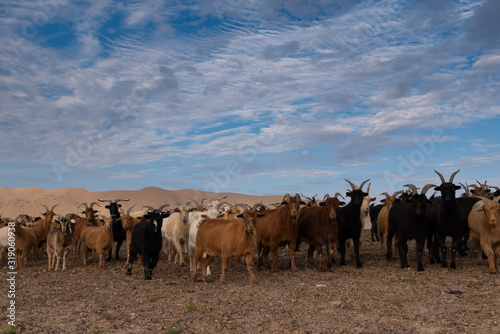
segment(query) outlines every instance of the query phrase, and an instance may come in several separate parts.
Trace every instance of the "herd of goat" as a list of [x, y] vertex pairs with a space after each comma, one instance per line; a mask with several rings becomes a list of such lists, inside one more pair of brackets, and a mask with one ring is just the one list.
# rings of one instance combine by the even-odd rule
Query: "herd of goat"
[[[164, 210], [169, 204], [156, 208], [146, 206], [143, 210], [132, 211], [134, 205], [125, 212], [119, 202], [130, 201], [125, 199], [105, 200], [82, 204], [84, 217], [73, 213], [62, 215], [54, 213], [55, 205], [49, 210], [48, 206], [40, 219], [21, 214], [14, 219], [4, 218], [0, 230], [0, 260], [8, 249], [8, 265], [18, 269], [26, 265], [28, 256], [32, 253], [35, 259], [40, 259], [47, 252], [49, 270], [58, 270], [62, 259], [62, 270], [66, 270], [66, 259], [73, 248], [73, 263], [77, 260], [79, 252], [85, 267], [88, 258], [97, 253], [100, 267], [112, 259], [112, 246], [116, 243], [115, 260], [119, 259], [120, 248], [125, 240], [127, 249], [126, 273], [131, 276], [134, 260], [142, 261], [145, 279], [151, 279], [163, 245], [169, 260], [184, 266], [184, 255], [188, 254], [192, 278], [196, 281], [198, 267], [201, 262], [202, 281], [206, 282], [210, 263], [217, 257], [222, 258], [222, 272], [220, 280], [224, 284], [229, 258], [240, 258], [245, 261], [252, 283], [257, 282], [251, 268], [255, 258], [257, 267], [263, 266], [277, 272], [278, 248], [286, 246], [292, 272], [296, 271], [295, 254], [302, 243], [309, 245], [307, 257], [310, 265], [315, 266], [314, 255], [317, 255], [317, 271], [324, 271], [323, 251], [326, 247], [327, 268], [331, 268], [336, 256], [340, 261], [340, 265], [345, 265], [346, 249], [352, 242], [357, 267], [362, 267], [359, 250], [361, 232], [366, 223], [371, 223], [371, 241], [380, 241], [380, 255], [389, 259], [398, 252], [402, 269], [407, 267], [408, 240], [416, 240], [417, 271], [423, 271], [424, 246], [427, 240], [430, 264], [441, 263], [442, 267], [448, 267], [446, 238], [451, 237], [450, 268], [456, 268], [456, 253], [465, 254], [470, 236], [478, 252], [478, 261], [487, 256], [489, 263], [488, 273], [497, 274], [500, 249], [500, 227], [498, 223], [500, 212], [500, 188], [485, 184], [457, 185], [453, 183], [458, 170], [447, 180], [435, 170], [441, 181], [441, 185], [427, 184], [420, 189], [412, 184], [404, 185], [405, 189], [392, 194], [384, 193], [383, 204], [375, 205], [369, 194], [370, 184], [363, 190], [366, 180], [358, 186], [347, 179], [351, 189], [345, 193], [350, 199], [347, 204], [338, 192], [333, 197], [325, 195], [322, 201], [302, 196], [286, 194], [281, 203], [274, 204], [274, 208], [258, 203], [252, 206], [241, 203], [229, 204], [222, 198], [209, 200], [203, 205], [194, 200], [170, 210]], [[110, 216], [100, 218], [94, 206], [100, 206], [98, 202], [105, 202]], [[441, 193], [436, 197], [426, 195], [430, 188]], [[462, 187], [466, 192], [457, 198], [456, 193]], [[269, 253], [273, 255], [269, 265]]]

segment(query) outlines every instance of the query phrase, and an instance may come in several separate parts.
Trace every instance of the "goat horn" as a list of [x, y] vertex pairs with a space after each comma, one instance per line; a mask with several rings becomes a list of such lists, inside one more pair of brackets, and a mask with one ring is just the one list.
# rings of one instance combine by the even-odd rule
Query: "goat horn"
[[475, 188], [473, 189], [476, 190], [481, 187], [476, 186], [478, 185], [472, 184], [468, 186]]
[[467, 187], [462, 183], [458, 182], [458, 185], [459, 183], [466, 192], [469, 192], [468, 187]]
[[394, 192], [395, 193], [391, 196], [395, 196], [394, 197], [398, 195], [399, 194], [405, 192], [402, 190], [401, 190]]
[[285, 200], [291, 197], [291, 195], [287, 193], [283, 198], [282, 202], [287, 201]]
[[118, 203], [120, 201], [128, 201], [131, 199], [117, 199], [113, 202]]
[[342, 194], [338, 193], [340, 192], [335, 192], [337, 193], [333, 196], [335, 197], [339, 197], [338, 196], [342, 197], [342, 199], [344, 199], [345, 201], [345, 199]]
[[100, 205], [96, 202], [91, 202], [90, 207], [91, 208], [93, 208], [93, 205], [96, 205], [100, 207]]
[[244, 203], [235, 203], [234, 207], [238, 206], [244, 209], [245, 210], [252, 210], [252, 206], [251, 208], [248, 204]]
[[47, 210], [45, 211], [50, 211], [46, 205], [40, 204], [42, 206]]
[[460, 169], [458, 170], [451, 175], [450, 178], [449, 183], [453, 183], [453, 180], [455, 176], [460, 170]]
[[55, 206], [54, 204], [50, 210], [51, 211], [53, 211], [55, 207], [59, 206], [61, 204], [55, 204]]
[[324, 203], [325, 199], [326, 198], [331, 198], [329, 194], [325, 194], [323, 200]]
[[150, 211], [155, 211], [155, 209], [151, 206], [146, 205], [142, 207], [148, 208]]
[[268, 209], [264, 204], [260, 203], [256, 203], [252, 208], [252, 210], [256, 211], [259, 209], [257, 208], [263, 207], [265, 211], [266, 210]]
[[165, 204], [161, 206], [158, 208], [158, 211], [162, 211], [162, 209], [168, 206], [170, 206], [170, 204]]
[[438, 173], [438, 175], [440, 178], [442, 183], [446, 183], [446, 181], [443, 176], [442, 174], [435, 170], [434, 170], [437, 175]]
[[391, 196], [386, 192], [384, 192], [379, 195], [385, 195], [386, 197], [387, 198]]
[[103, 202], [107, 202], [111, 204], [113, 201], [111, 200], [104, 200], [98, 199], [98, 201]]
[[371, 182], [370, 184], [369, 182], [368, 187], [366, 191], [368, 193], [369, 193], [371, 185]]
[[408, 184], [404, 185], [404, 187], [408, 187], [412, 190], [412, 194], [415, 195], [419, 194], [418, 193], [418, 190], [416, 186], [413, 184]]
[[230, 208], [233, 207], [232, 205], [224, 201], [221, 201], [223, 202], [219, 202], [216, 206], [215, 209], [218, 210], [219, 210], [220, 207], [225, 204], [229, 206]]
[[370, 181], [370, 179], [365, 180], [361, 185], [360, 184], [359, 190], [362, 190], [363, 187], [366, 182]]
[[195, 199], [191, 199], [191, 200], [196, 206], [197, 207], [201, 206], [200, 205]]
[[350, 181], [346, 179], [344, 180], [349, 183], [352, 189], [352, 190], [356, 190], [359, 189], [358, 186], [357, 186], [353, 183]]
[[128, 209], [126, 213], [128, 215], [130, 215], [131, 211], [136, 204], [133, 205], [129, 208]]
[[86, 210], [88, 207], [87, 203], [85, 202], [81, 203], [77, 208], [78, 208], [84, 205]]
[[495, 186], [490, 186], [490, 188], [494, 188], [495, 190], [499, 190], [499, 187]]
[[425, 185], [422, 189], [421, 194], [424, 195], [425, 195], [428, 190], [433, 187], [437, 187], [436, 185], [432, 184], [429, 184]]

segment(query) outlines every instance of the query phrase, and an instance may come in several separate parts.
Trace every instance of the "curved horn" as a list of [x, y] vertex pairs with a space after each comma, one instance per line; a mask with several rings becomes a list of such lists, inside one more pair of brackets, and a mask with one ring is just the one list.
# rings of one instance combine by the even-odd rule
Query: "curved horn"
[[368, 179], [363, 182], [362, 183], [359, 188], [359, 190], [362, 190], [363, 187], [366, 182], [370, 181], [370, 179]]
[[[387, 199], [388, 198], [391, 196], [387, 193], [387, 192], [384, 192], [379, 195], [385, 195]], [[405, 186], [407, 186], [406, 184]]]
[[258, 209], [262, 207], [264, 211], [265, 210], [269, 210], [268, 209], [264, 204], [260, 203], [256, 203], [252, 208], [252, 210], [257, 211], [258, 211]]
[[20, 219], [25, 221], [25, 223], [28, 223], [28, 219], [25, 217], [28, 215], [24, 214], [21, 214], [17, 216], [14, 221], [19, 223], [21, 221], [19, 221]]
[[117, 199], [113, 202], [118, 203], [120, 201], [128, 201], [131, 199]]
[[129, 208], [128, 209], [126, 213], [128, 215], [130, 215], [131, 211], [136, 204], [133, 205]]
[[220, 207], [225, 204], [229, 206], [231, 208], [234, 206], [232, 205], [231, 204], [224, 201], [222, 201], [218, 203], [215, 208], [217, 210], [219, 210]]
[[78, 208], [84, 205], [86, 210], [88, 208], [88, 204], [85, 202], [81, 203], [77, 208]]
[[291, 195], [287, 193], [283, 198], [282, 202], [287, 201], [285, 200], [291, 197]]
[[302, 198], [304, 198], [310, 201], [312, 200], [312, 198], [305, 196], [301, 193], [300, 196], [301, 194]]
[[349, 183], [352, 189], [352, 190], [356, 190], [359, 189], [358, 186], [357, 186], [353, 183], [350, 181], [346, 179], [344, 180]]
[[45, 211], [50, 211], [46, 205], [40, 204], [42, 206], [47, 210]]
[[110, 200], [104, 200], [98, 199], [99, 202], [108, 202], [110, 204], [114, 201]]
[[460, 170], [460, 169], [458, 170], [451, 175], [450, 178], [449, 183], [453, 183], [453, 180], [455, 176]]
[[394, 192], [392, 196], [394, 197], [398, 195], [399, 194], [403, 193], [404, 191], [403, 190], [399, 190], [399, 191]]
[[468, 187], [466, 186], [462, 183], [458, 182], [458, 184], [462, 186], [462, 187], [465, 191], [466, 192], [468, 193], [469, 191]]
[[200, 207], [203, 206], [199, 204], [195, 199], [191, 199], [191, 200], [195, 205], [196, 207]]
[[403, 186], [405, 187], [409, 187], [411, 190], [413, 195], [417, 195], [418, 194], [418, 190], [416, 186], [413, 184], [407, 184]]
[[495, 186], [490, 186], [488, 187], [492, 188], [496, 190], [499, 190], [499, 187]]
[[446, 183], [446, 181], [443, 176], [442, 174], [435, 170], [434, 171], [440, 178], [442, 183]]
[[325, 194], [323, 199], [323, 203], [324, 202], [326, 198], [330, 198], [332, 197], [328, 194]]
[[369, 182], [368, 187], [366, 191], [368, 194], [370, 192], [371, 182], [370, 184]]
[[234, 207], [238, 206], [242, 208], [244, 209], [242, 210], [252, 210], [252, 206], [251, 208], [248, 204], [244, 203], [235, 203]]
[[436, 185], [432, 184], [429, 184], [425, 185], [422, 189], [421, 194], [423, 195], [427, 194], [426, 193], [430, 188], [437, 187]]
[[342, 194], [339, 193], [339, 192], [335, 192], [337, 193], [333, 196], [335, 197], [339, 197], [338, 196], [342, 197], [343, 200], [345, 200], [345, 199]]
[[152, 206], [144, 205], [143, 207], [147, 208], [151, 211], [155, 211], [155, 210]]
[[51, 211], [53, 211], [55, 207], [59, 206], [61, 204], [55, 204], [55, 206], [54, 204], [50, 210]]
[[170, 204], [165, 204], [161, 206], [158, 208], [158, 211], [162, 211], [162, 209], [168, 206], [170, 206]]
[[100, 205], [96, 202], [91, 202], [90, 207], [91, 208], [93, 209], [93, 205], [96, 205], [100, 207]]

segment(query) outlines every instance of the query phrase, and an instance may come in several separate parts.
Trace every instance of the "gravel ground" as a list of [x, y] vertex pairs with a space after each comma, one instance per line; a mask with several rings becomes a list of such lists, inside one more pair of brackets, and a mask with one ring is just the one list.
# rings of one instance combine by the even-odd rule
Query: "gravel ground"
[[[425, 255], [425, 272], [416, 272], [415, 243], [411, 242], [408, 260], [411, 268], [401, 269], [398, 260], [387, 261], [379, 256], [379, 243], [370, 241], [369, 231], [363, 231], [361, 250], [363, 268], [357, 269], [353, 260], [348, 260], [345, 267], [334, 265], [330, 271], [319, 273], [306, 265], [306, 246], [297, 254], [298, 272], [290, 273], [286, 249], [280, 251], [278, 274], [253, 268], [259, 284], [252, 285], [244, 265], [235, 260], [230, 260], [226, 285], [220, 284], [221, 262], [217, 259], [211, 267], [213, 275], [207, 284], [191, 281], [188, 266], [182, 267], [167, 262], [167, 256], [162, 254], [158, 267], [154, 271], [152, 281], [145, 281], [141, 266], [134, 265], [134, 275], [126, 277], [124, 268], [125, 248], [121, 254], [122, 261], [109, 263], [105, 268], [98, 268], [96, 259], [84, 269], [79, 258], [75, 264], [70, 263], [66, 272], [46, 272], [47, 259], [37, 260], [30, 259], [27, 267], [19, 270], [16, 276], [16, 315], [17, 333], [174, 333], [174, 329], [182, 326], [182, 333], [445, 333], [500, 333], [500, 303], [499, 276], [487, 274], [487, 263], [476, 265], [475, 252], [469, 250], [469, 257], [458, 258], [456, 270], [442, 268], [438, 265], [429, 265]], [[4, 312], [1, 330], [7, 329], [8, 283], [5, 278], [1, 284], [3, 295], [1, 306]], [[2, 267], [6, 277], [8, 271], [3, 261]]]

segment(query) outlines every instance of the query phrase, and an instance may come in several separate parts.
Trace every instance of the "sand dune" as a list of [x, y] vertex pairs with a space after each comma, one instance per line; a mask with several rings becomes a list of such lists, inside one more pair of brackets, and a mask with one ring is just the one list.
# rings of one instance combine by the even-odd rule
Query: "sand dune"
[[[81, 213], [82, 209], [77, 207], [83, 202], [97, 202], [99, 198], [102, 200], [131, 199], [126, 202], [121, 202], [125, 210], [134, 204], [138, 210], [144, 205], [156, 207], [168, 203], [172, 208], [179, 203], [184, 203], [193, 199], [201, 203], [202, 197], [214, 198], [228, 195], [225, 201], [232, 203], [246, 203], [252, 205], [258, 202], [268, 204], [281, 201], [283, 195], [271, 196], [255, 196], [233, 193], [214, 194], [190, 189], [176, 190], [167, 190], [155, 187], [150, 187], [138, 190], [119, 190], [94, 192], [79, 188], [62, 188], [51, 190], [36, 188], [17, 188], [13, 189], [0, 187], [0, 216], [5, 217], [15, 217], [20, 214], [25, 214], [37, 216], [44, 212], [43, 204], [50, 208], [54, 205], [59, 205], [53, 210], [59, 214], [74, 213]], [[100, 213], [106, 215], [110, 213], [104, 207], [105, 203], [100, 203], [101, 207], [94, 206]]]

